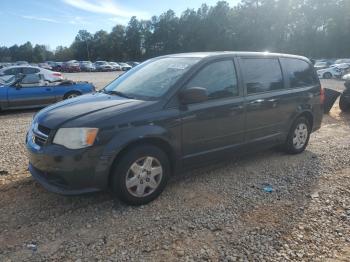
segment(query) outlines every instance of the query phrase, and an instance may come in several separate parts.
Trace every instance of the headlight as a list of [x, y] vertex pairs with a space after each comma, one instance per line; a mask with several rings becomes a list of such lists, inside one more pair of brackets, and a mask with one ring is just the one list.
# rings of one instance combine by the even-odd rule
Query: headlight
[[57, 132], [52, 143], [64, 146], [70, 149], [79, 149], [88, 147], [93, 145], [95, 141], [98, 132], [98, 128], [60, 128]]

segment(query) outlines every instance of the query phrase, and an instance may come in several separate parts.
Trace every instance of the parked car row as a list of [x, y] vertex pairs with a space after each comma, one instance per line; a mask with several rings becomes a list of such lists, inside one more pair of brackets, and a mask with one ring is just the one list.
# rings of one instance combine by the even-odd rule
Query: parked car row
[[345, 81], [344, 77], [349, 73], [350, 73], [350, 59], [319, 59], [321, 60], [316, 60], [314, 66], [317, 71], [318, 77], [320, 78], [329, 79], [336, 78], [341, 79], [342, 77]]
[[98, 61], [94, 62], [88, 61], [83, 61], [71, 60], [64, 62], [59, 62], [49, 61], [41, 63], [35, 64], [37, 63], [29, 63], [25, 61], [19, 61], [12, 63], [0, 63], [0, 70], [6, 67], [17, 66], [29, 66], [38, 67], [44, 69], [51, 70], [59, 72], [70, 72], [68, 73], [77, 72], [93, 72], [98, 71], [96, 72], [117, 71], [127, 71], [133, 67], [137, 66], [140, 62], [131, 61], [125, 62], [116, 62]]
[[67, 72], [93, 72], [98, 71], [96, 72], [118, 71], [127, 71], [133, 67], [139, 64], [139, 62], [131, 62], [123, 63], [119, 62], [118, 64], [117, 62], [99, 61], [94, 62], [89, 61], [85, 61], [69, 60], [71, 61], [63, 62], [55, 62], [49, 61], [48, 63], [52, 68], [54, 71]]

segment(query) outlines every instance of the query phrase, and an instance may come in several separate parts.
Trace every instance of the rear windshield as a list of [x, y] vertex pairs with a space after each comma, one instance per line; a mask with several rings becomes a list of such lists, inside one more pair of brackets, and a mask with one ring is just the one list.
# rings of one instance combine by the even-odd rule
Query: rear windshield
[[171, 58], [161, 58], [156, 60], [152, 60], [134, 68], [106, 86], [105, 91], [111, 92], [112, 91], [117, 91], [131, 97], [154, 100], [164, 95], [176, 82], [183, 75], [195, 64], [201, 59], [194, 58]]

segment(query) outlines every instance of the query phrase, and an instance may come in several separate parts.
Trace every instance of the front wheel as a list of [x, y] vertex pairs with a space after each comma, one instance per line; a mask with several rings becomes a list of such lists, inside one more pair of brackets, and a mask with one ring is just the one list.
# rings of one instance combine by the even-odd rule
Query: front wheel
[[308, 120], [304, 117], [299, 117], [293, 124], [288, 135], [285, 145], [285, 149], [287, 153], [294, 154], [298, 154], [303, 152], [307, 146], [309, 141], [311, 130], [310, 124]]
[[165, 188], [170, 175], [170, 167], [167, 155], [160, 148], [150, 145], [142, 145], [127, 151], [115, 164], [112, 171], [112, 191], [124, 202], [131, 205], [141, 205], [149, 203], [160, 195]]
[[64, 96], [64, 100], [69, 99], [75, 98], [76, 97], [82, 94], [78, 93], [79, 92], [70, 92], [68, 93]]

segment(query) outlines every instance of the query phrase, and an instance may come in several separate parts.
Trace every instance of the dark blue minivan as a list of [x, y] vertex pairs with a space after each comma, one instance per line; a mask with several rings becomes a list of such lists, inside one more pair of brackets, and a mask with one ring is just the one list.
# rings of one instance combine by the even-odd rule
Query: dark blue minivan
[[205, 164], [213, 160], [224, 159], [233, 155], [281, 145], [288, 153], [295, 154], [303, 152], [307, 146], [311, 133], [319, 129], [322, 122], [324, 94], [314, 68], [308, 59], [303, 57], [283, 54], [238, 52], [211, 52], [209, 53], [188, 53], [163, 56], [151, 59], [135, 67], [96, 93], [64, 101], [45, 108], [36, 115], [28, 132], [26, 142], [29, 153], [29, 169], [34, 178], [50, 191], [63, 194], [75, 194], [110, 189], [125, 202], [136, 205], [148, 203], [157, 197], [164, 189], [170, 176], [178, 171]]

